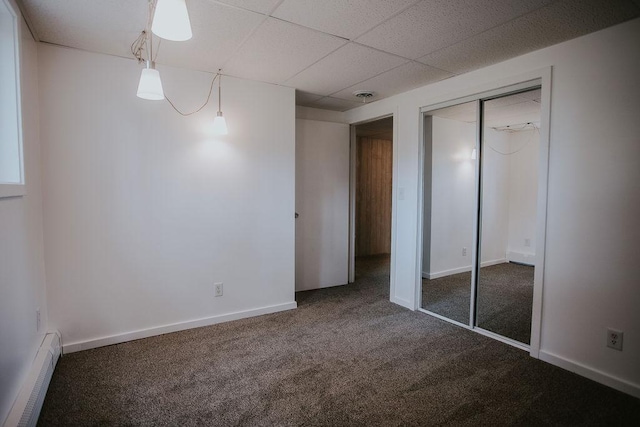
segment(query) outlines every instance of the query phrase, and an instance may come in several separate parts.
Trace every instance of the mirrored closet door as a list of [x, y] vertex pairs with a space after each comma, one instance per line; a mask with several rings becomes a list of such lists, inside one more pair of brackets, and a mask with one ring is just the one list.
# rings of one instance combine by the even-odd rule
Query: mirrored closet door
[[432, 313], [465, 325], [469, 325], [472, 290], [472, 259], [473, 253], [476, 189], [476, 130], [477, 102], [473, 101], [428, 112], [424, 117], [424, 172], [423, 217], [422, 307]]
[[534, 276], [536, 257], [536, 236], [540, 132], [540, 88], [535, 86], [424, 112], [422, 277], [421, 310], [463, 326], [499, 336], [518, 345], [530, 345]]

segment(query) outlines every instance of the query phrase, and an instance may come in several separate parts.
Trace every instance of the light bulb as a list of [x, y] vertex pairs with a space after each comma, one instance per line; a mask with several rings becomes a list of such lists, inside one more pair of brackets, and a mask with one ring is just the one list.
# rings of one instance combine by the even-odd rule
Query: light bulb
[[212, 129], [214, 134], [219, 135], [227, 135], [228, 131], [225, 118], [223, 116], [221, 111], [218, 111], [217, 115], [214, 120]]
[[156, 5], [155, 12], [151, 28], [154, 34], [165, 39], [175, 41], [184, 41], [192, 38], [192, 33], [189, 16], [186, 4], [186, 0], [158, 0]]
[[165, 98], [160, 77], [158, 70], [149, 67], [143, 69], [141, 74], [137, 92], [137, 96], [143, 99], [152, 100], [162, 100]]

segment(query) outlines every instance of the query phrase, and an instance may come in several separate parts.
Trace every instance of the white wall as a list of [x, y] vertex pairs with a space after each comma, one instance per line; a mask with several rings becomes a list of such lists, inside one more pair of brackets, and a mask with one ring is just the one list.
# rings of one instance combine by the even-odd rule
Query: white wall
[[[40, 164], [40, 152], [38, 124], [38, 69], [37, 47], [21, 19], [21, 57], [23, 141], [26, 188], [26, 196], [0, 199], [0, 424], [3, 424], [33, 361], [47, 329], [47, 316], [45, 300], [45, 274], [43, 248], [41, 177]], [[41, 330], [36, 330], [36, 311], [39, 307], [41, 311]]]
[[[538, 165], [540, 138], [539, 131], [535, 130], [513, 132], [508, 135], [510, 150], [515, 153], [509, 156], [509, 211], [507, 257], [511, 261], [521, 262], [535, 264], [536, 242], [535, 230], [536, 224], [536, 216], [538, 176]], [[525, 241], [529, 239], [529, 246], [526, 245]]]
[[482, 222], [481, 245], [481, 266], [505, 262], [507, 249], [510, 200], [509, 196], [510, 170], [509, 157], [501, 155], [497, 152], [509, 152], [509, 145], [508, 134], [485, 128], [485, 142], [482, 157], [484, 157], [484, 166], [482, 172]]
[[[475, 197], [475, 162], [469, 157], [475, 144], [476, 124], [437, 117], [432, 117], [431, 122], [432, 135], [431, 156], [431, 224], [424, 224], [431, 227], [430, 258], [429, 266], [425, 273], [431, 278], [439, 277], [470, 269], [471, 265], [471, 249], [473, 238], [473, 232]], [[467, 248], [467, 256], [462, 255], [463, 246]]]
[[[430, 219], [425, 217], [423, 260], [423, 277], [432, 279], [471, 270], [472, 261], [473, 229], [476, 202], [475, 160], [471, 159], [471, 153], [475, 145], [476, 133], [476, 124], [438, 117], [431, 117], [431, 146], [425, 148], [430, 151], [431, 170], [425, 172], [425, 197], [430, 196]], [[485, 153], [482, 244], [482, 265], [490, 265], [506, 261], [506, 255], [508, 235], [509, 192], [509, 158], [487, 149]], [[507, 134], [488, 129], [486, 139], [495, 147], [504, 153], [507, 148]], [[466, 247], [466, 255], [462, 254]]]
[[349, 212], [349, 125], [316, 120], [296, 119], [296, 210], [300, 215], [296, 222], [296, 290], [306, 290], [346, 284], [348, 280]]
[[[41, 124], [44, 175], [45, 249], [50, 323], [61, 332], [66, 352], [224, 320], [294, 307], [294, 232], [295, 118], [294, 89], [224, 77], [222, 81], [222, 107], [231, 133], [226, 137], [215, 137], [209, 132], [217, 106], [214, 101], [198, 114], [183, 118], [166, 103], [141, 100], [135, 94], [141, 68], [135, 61], [42, 44], [39, 48]], [[211, 74], [159, 66], [166, 94], [183, 110], [193, 110], [206, 99]], [[214, 298], [214, 282], [224, 282], [224, 297]]]
[[[521, 79], [530, 80], [543, 67], [552, 67], [548, 205], [540, 351], [540, 357], [640, 396], [640, 289], [637, 275], [640, 207], [640, 120], [640, 82], [636, 76], [640, 65], [640, 50], [636, 48], [640, 35], [640, 18], [586, 36], [348, 111], [347, 118], [350, 124], [394, 112], [398, 130], [394, 188], [396, 236], [394, 251], [396, 263], [392, 268], [392, 300], [414, 309], [418, 301], [419, 267], [417, 263], [419, 167], [419, 108], [491, 89]], [[624, 351], [620, 352], [605, 347], [607, 327], [617, 328], [625, 332]], [[396, 197], [400, 189], [404, 194], [403, 198]]]

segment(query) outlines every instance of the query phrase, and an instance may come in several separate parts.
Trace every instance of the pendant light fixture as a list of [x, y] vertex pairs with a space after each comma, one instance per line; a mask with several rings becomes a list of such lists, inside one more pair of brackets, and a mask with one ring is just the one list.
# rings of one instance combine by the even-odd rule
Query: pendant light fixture
[[213, 132], [218, 135], [228, 135], [228, 130], [225, 119], [221, 110], [221, 69], [219, 69], [218, 76], [218, 81], [219, 85], [218, 89], [219, 101], [219, 106], [216, 117], [215, 117], [213, 125]]
[[189, 116], [197, 113], [207, 106], [210, 100], [216, 77], [218, 81], [218, 110], [213, 122], [213, 132], [217, 135], [227, 135], [228, 131], [225, 119], [221, 110], [221, 69], [213, 76], [207, 97], [203, 104], [195, 110], [190, 112], [182, 112], [164, 93], [159, 73], [155, 66], [155, 59], [153, 55], [153, 34], [169, 40], [181, 41], [190, 39], [192, 34], [185, 0], [148, 0], [149, 12], [146, 28], [140, 34], [131, 47], [131, 52], [140, 64], [146, 61], [146, 67], [142, 70], [137, 91], [137, 96], [143, 99], [152, 100], [161, 100], [165, 99], [174, 110], [183, 116]]
[[155, 64], [151, 61], [147, 61], [147, 67], [142, 70], [137, 92], [137, 97], [148, 100], [163, 100], [165, 98], [159, 72], [155, 68]]
[[146, 68], [142, 69], [137, 92], [137, 96], [143, 99], [150, 100], [161, 100], [165, 99], [163, 88], [159, 72], [155, 68], [155, 63], [153, 60], [153, 44], [152, 35], [149, 31], [145, 31], [145, 39], [148, 55], [146, 63]]
[[153, 33], [162, 38], [173, 41], [185, 41], [192, 38], [192, 31], [188, 12], [186, 4], [186, 0], [157, 0], [151, 29]]

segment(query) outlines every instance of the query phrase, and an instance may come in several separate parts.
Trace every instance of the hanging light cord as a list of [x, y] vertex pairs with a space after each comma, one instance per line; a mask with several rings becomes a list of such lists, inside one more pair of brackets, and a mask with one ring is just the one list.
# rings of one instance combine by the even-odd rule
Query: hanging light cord
[[165, 93], [165, 98], [174, 110], [183, 116], [189, 116], [196, 113], [200, 111], [209, 103], [215, 81], [219, 78], [220, 74], [215, 74], [212, 80], [207, 98], [205, 102], [196, 110], [192, 112], [186, 113], [183, 112], [178, 109]]
[[[518, 129], [511, 130], [512, 132], [516, 130], [523, 130], [530, 125], [534, 131], [529, 138], [523, 145], [523, 146], [516, 150], [511, 152], [502, 152], [492, 147], [490, 143], [485, 139], [486, 145], [493, 151], [501, 155], [506, 156], [512, 155], [517, 153], [521, 151], [528, 146], [528, 145], [533, 139], [533, 138], [537, 132], [539, 137], [539, 127], [531, 123], [527, 123], [527, 124]], [[494, 128], [494, 130], [501, 131], [499, 130]]]
[[[131, 52], [136, 59], [141, 63], [145, 61], [143, 57], [143, 52], [146, 46], [147, 38], [150, 37], [152, 20], [155, 8], [155, 4], [153, 0], [148, 0], [148, 12], [147, 23], [144, 30], [140, 34], [136, 40], [132, 43], [131, 48]], [[146, 56], [148, 61], [153, 62], [157, 56], [157, 51], [160, 48], [161, 38], [158, 43], [158, 47], [155, 57], [152, 57], [152, 46], [149, 46], [150, 53]]]

